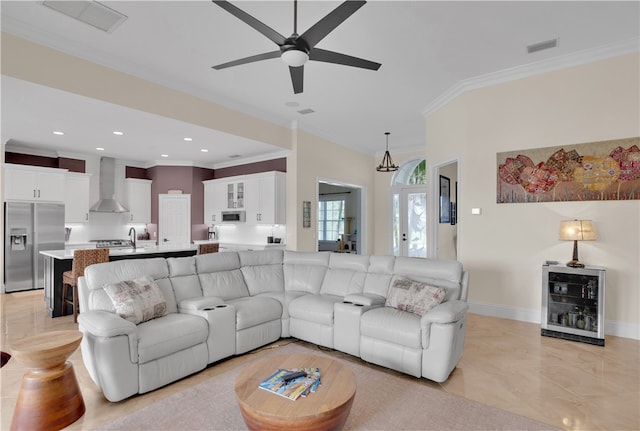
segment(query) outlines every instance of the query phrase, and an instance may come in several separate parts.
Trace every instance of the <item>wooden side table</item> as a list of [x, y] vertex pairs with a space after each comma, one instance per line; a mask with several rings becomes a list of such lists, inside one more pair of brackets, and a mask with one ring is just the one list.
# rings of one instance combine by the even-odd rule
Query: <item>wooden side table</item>
[[[245, 423], [250, 430], [275, 431], [286, 430], [290, 431], [315, 430], [340, 430], [347, 420], [356, 392], [356, 381], [354, 373], [345, 365], [329, 358], [310, 355], [289, 355], [287, 356], [276, 356], [259, 361], [246, 368], [237, 378], [235, 384], [235, 392]], [[321, 372], [321, 384], [315, 393], [311, 393], [304, 398], [301, 397], [293, 401], [258, 388], [259, 383], [280, 368], [299, 368], [319, 368]]]
[[23, 378], [11, 424], [11, 430], [59, 430], [74, 422], [84, 414], [85, 410], [84, 401], [71, 362], [66, 360], [77, 349], [82, 339], [82, 334], [78, 331], [54, 331], [40, 334], [19, 340], [12, 345], [12, 355], [20, 362], [30, 368]]

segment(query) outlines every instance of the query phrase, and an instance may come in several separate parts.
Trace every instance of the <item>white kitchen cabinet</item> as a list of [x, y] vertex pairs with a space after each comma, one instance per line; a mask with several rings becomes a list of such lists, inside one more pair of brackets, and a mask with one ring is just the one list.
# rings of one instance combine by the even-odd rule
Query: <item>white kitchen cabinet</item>
[[221, 212], [227, 208], [227, 183], [222, 180], [209, 180], [203, 181], [204, 187], [204, 223], [210, 225], [222, 222], [221, 216]]
[[259, 188], [259, 181], [256, 175], [247, 175], [244, 182], [245, 190], [245, 199], [246, 221], [249, 224], [260, 224], [258, 215], [260, 208], [258, 200]]
[[204, 224], [222, 223], [221, 212], [231, 209], [242, 209], [246, 211], [246, 224], [285, 224], [286, 173], [272, 171], [213, 180], [203, 181], [204, 187]]
[[47, 168], [24, 165], [4, 164], [4, 178], [5, 184], [4, 192], [6, 200], [40, 201], [57, 202], [65, 202], [65, 177], [66, 169]]
[[83, 223], [88, 222], [89, 218], [90, 198], [90, 175], [79, 173], [67, 173], [65, 177], [65, 223]]
[[286, 174], [281, 172], [273, 172], [252, 175], [250, 186], [247, 189], [247, 221], [258, 224], [285, 224], [286, 219], [285, 217], [286, 205], [285, 201], [286, 189]]
[[151, 223], [151, 188], [152, 180], [127, 178], [126, 180], [126, 197], [125, 204], [129, 210], [129, 222], [134, 223]]
[[226, 195], [227, 209], [241, 209], [245, 208], [245, 183], [244, 178], [242, 180], [230, 182], [226, 183], [227, 190]]

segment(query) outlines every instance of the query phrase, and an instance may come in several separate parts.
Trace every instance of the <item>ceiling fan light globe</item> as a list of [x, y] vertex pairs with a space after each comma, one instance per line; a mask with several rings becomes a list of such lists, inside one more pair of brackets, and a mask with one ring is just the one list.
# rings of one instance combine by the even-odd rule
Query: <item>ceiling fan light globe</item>
[[285, 64], [291, 67], [299, 67], [304, 65], [309, 59], [309, 55], [305, 52], [300, 50], [295, 49], [291, 49], [286, 51], [281, 54], [281, 58]]

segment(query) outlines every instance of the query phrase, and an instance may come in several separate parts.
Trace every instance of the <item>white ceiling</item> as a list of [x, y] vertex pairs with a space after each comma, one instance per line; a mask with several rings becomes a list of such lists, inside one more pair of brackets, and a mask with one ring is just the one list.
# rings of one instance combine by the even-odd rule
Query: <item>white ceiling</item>
[[[380, 70], [372, 71], [312, 61], [305, 65], [304, 92], [294, 96], [287, 68], [279, 58], [217, 71], [212, 69], [213, 65], [277, 49], [271, 41], [209, 1], [107, 1], [103, 3], [129, 17], [110, 34], [60, 14], [35, 1], [1, 1], [2, 31], [6, 32], [157, 83], [287, 126], [299, 127], [337, 143], [372, 155], [384, 149], [384, 131], [391, 131], [390, 146], [392, 152], [425, 148], [425, 111], [459, 83], [478, 77], [578, 55], [585, 61], [591, 53], [601, 53], [611, 46], [637, 46], [640, 33], [639, 1], [496, 2], [370, 1], [320, 42], [318, 47], [382, 63]], [[212, 166], [229, 163], [231, 155], [238, 154], [244, 159], [282, 150], [272, 146], [189, 124], [67, 93], [2, 76], [2, 142], [74, 153], [95, 153], [95, 147], [105, 147], [104, 154], [148, 164], [161, 159], [164, 164], [189, 161], [199, 165]], [[234, 1], [236, 5], [287, 37], [293, 32], [293, 1]], [[298, 30], [300, 34], [340, 4], [336, 1], [302, 1], [298, 2]], [[559, 47], [531, 54], [526, 53], [526, 46], [558, 37]], [[296, 111], [310, 108], [316, 112], [303, 116]], [[65, 136], [52, 135], [53, 129], [64, 129]], [[111, 131], [120, 129], [126, 134], [117, 138]], [[193, 138], [193, 142], [183, 142], [184, 136]]]

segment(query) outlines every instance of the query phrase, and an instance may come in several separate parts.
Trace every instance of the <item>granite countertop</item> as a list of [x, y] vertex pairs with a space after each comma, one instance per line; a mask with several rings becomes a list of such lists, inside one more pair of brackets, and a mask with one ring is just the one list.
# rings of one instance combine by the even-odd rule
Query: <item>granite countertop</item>
[[[151, 246], [132, 248], [111, 248], [109, 254], [112, 256], [129, 255], [141, 255], [158, 253], [197, 250], [196, 246], [192, 244], [188, 244], [186, 245], [173, 245]], [[74, 249], [69, 249], [65, 250], [56, 250], [40, 251], [40, 254], [57, 259], [64, 260], [73, 258]]]

